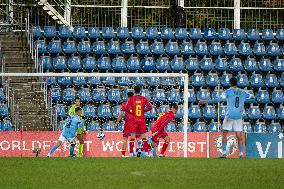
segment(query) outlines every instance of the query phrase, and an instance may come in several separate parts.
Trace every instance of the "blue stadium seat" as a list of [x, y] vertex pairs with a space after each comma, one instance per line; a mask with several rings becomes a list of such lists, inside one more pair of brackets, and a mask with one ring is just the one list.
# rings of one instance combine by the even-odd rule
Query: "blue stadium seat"
[[178, 43], [176, 42], [171, 42], [171, 41], [167, 43], [165, 49], [166, 49], [166, 53], [169, 55], [178, 55], [180, 54], [179, 49]]
[[125, 59], [122, 57], [115, 57], [117, 58], [113, 58], [112, 61], [112, 69], [116, 71], [123, 71], [127, 70], [125, 62]]
[[251, 106], [248, 110], [248, 118], [254, 120], [256, 120], [261, 119], [261, 115], [259, 106]]
[[188, 39], [187, 30], [186, 28], [176, 28], [175, 33], [175, 38], [179, 40]]
[[108, 42], [107, 45], [107, 49], [109, 54], [114, 55], [118, 55], [122, 54], [120, 47], [120, 45], [119, 41], [110, 41], [112, 42]]
[[184, 41], [181, 45], [181, 54], [184, 55], [195, 55], [195, 52], [193, 46], [191, 42], [188, 42]]
[[0, 88], [0, 101], [4, 100], [5, 98], [4, 89], [2, 88]]
[[77, 93], [79, 100], [80, 98], [80, 101], [84, 103], [85, 102], [90, 102], [91, 100], [91, 95], [90, 90], [85, 88], [86, 89], [82, 89], [78, 90], [78, 95]]
[[194, 71], [199, 70], [199, 66], [198, 59], [193, 57], [189, 57], [185, 62], [185, 68], [189, 71]]
[[254, 72], [259, 70], [258, 69], [258, 68], [256, 60], [253, 58], [247, 58], [244, 63], [244, 67], [246, 71]]
[[150, 101], [151, 100], [151, 96], [152, 96], [149, 90], [147, 89], [142, 89], [141, 91], [141, 95], [145, 97]]
[[270, 103], [270, 99], [269, 92], [266, 90], [259, 90], [257, 93], [257, 99], [258, 103], [265, 104]]
[[165, 53], [164, 46], [162, 42], [156, 42], [152, 43], [150, 47], [151, 49], [152, 54], [157, 55], [161, 55]]
[[106, 86], [112, 86], [116, 85], [116, 81], [114, 77], [102, 77], [102, 83]]
[[177, 79], [176, 77], [176, 82], [177, 86], [184, 86], [184, 77], [178, 77]]
[[251, 86], [254, 87], [258, 88], [259, 87], [264, 87], [265, 85], [263, 81], [262, 75], [261, 74], [257, 74], [253, 73], [250, 79]]
[[[125, 102], [128, 100], [127, 92], [128, 93], [129, 92], [133, 92], [134, 94], [134, 90], [130, 89], [127, 89], [123, 90], [121, 94], [122, 98], [122, 101]], [[142, 96], [143, 96], [143, 95], [142, 94]]]
[[117, 38], [120, 39], [124, 39], [131, 38], [130, 33], [129, 35], [129, 31], [127, 27], [118, 27], [117, 30]]
[[133, 79], [134, 85], [141, 86], [145, 86], [146, 84], [146, 83], [143, 77], [134, 77]]
[[87, 130], [90, 131], [99, 131], [100, 129], [100, 124], [98, 122], [92, 121], [93, 122], [89, 122], [87, 126]]
[[267, 133], [267, 129], [265, 123], [261, 122], [259, 122], [255, 124], [254, 127], [254, 133]]
[[147, 80], [146, 78], [148, 86], [160, 86], [161, 82], [160, 83], [160, 78], [158, 77], [147, 77]]
[[215, 69], [218, 71], [228, 71], [230, 70], [228, 66], [227, 58], [223, 58], [219, 57], [216, 59], [215, 60]]
[[85, 28], [80, 26], [75, 26], [73, 29], [73, 34], [74, 38], [78, 39], [82, 39], [87, 37], [85, 32]]
[[263, 43], [255, 43], [253, 49], [253, 53], [257, 56], [266, 56], [267, 54], [265, 46]]
[[203, 117], [208, 120], [212, 119], [216, 119], [217, 117], [217, 115], [215, 107], [211, 105], [208, 105], [204, 107], [203, 110]]
[[61, 92], [60, 88], [51, 88], [50, 91], [50, 96], [53, 103], [57, 103], [62, 101]]
[[107, 93], [108, 97], [108, 101], [111, 103], [116, 103], [121, 102], [120, 92], [119, 90], [111, 89], [110, 91], [109, 89]]
[[34, 44], [35, 48], [37, 48], [39, 54], [43, 54], [47, 53], [47, 49], [45, 41], [41, 40], [37, 40]]
[[72, 38], [72, 33], [70, 29], [66, 26], [63, 25], [59, 27], [59, 37], [63, 39], [70, 38]]
[[243, 132], [247, 132], [248, 133], [252, 132], [252, 127], [250, 123], [248, 122], [244, 122], [243, 125]]
[[254, 92], [252, 91], [254, 90], [246, 90], [246, 92], [250, 94], [252, 97], [251, 98], [247, 98], [245, 99], [245, 103], [248, 104], [257, 103]]
[[73, 54], [77, 53], [76, 44], [74, 41], [66, 41], [68, 42], [64, 42], [63, 45], [63, 52], [66, 54]]
[[274, 89], [272, 93], [272, 102], [275, 104], [279, 104], [284, 103], [284, 95], [282, 90], [278, 90]]
[[55, 109], [57, 116], [57, 117], [61, 118], [65, 118], [66, 116], [66, 110], [64, 105], [58, 105], [54, 107], [56, 108]]
[[98, 118], [101, 119], [108, 119], [112, 118], [111, 109], [109, 105], [102, 105], [98, 107]]
[[233, 32], [233, 40], [240, 41], [248, 39], [247, 38], [245, 33], [243, 29], [234, 29]]
[[242, 60], [239, 58], [232, 58], [230, 62], [229, 63], [231, 71], [235, 72], [244, 71], [244, 66], [243, 68]]
[[176, 132], [176, 127], [175, 123], [171, 122], [165, 127], [165, 129], [166, 131], [171, 132]]
[[106, 101], [106, 97], [105, 90], [103, 89], [93, 89], [92, 92], [92, 100], [95, 102], [104, 102]]
[[112, 113], [113, 117], [117, 119], [121, 110], [121, 105], [117, 105], [112, 108]]
[[103, 27], [102, 32], [102, 34], [103, 38], [107, 39], [111, 39], [116, 37], [115, 32], [114, 34], [114, 29], [111, 27]]
[[163, 113], [168, 111], [169, 110], [169, 106], [167, 105], [161, 105], [157, 110], [157, 115], [161, 115]]
[[219, 39], [223, 41], [231, 40], [231, 36], [230, 31], [228, 28], [219, 28], [218, 33]]
[[100, 57], [98, 60], [98, 65], [97, 63], [98, 70], [107, 71], [107, 70], [111, 70], [111, 61], [109, 57]]
[[221, 43], [219, 42], [212, 42], [210, 46], [209, 47], [210, 50], [209, 51], [211, 55], [217, 56], [222, 55], [224, 54]]
[[78, 57], [72, 57], [68, 59], [68, 67], [70, 71], [76, 72], [81, 70], [82, 69], [80, 61], [80, 58]]
[[219, 112], [220, 119], [223, 119], [221, 120], [225, 119], [227, 108], [228, 107], [224, 105], [220, 105]]
[[142, 41], [140, 41], [136, 46], [137, 53], [141, 55], [146, 55], [151, 54], [150, 49], [148, 42]]
[[140, 61], [139, 61], [138, 57], [130, 57], [127, 61], [127, 67], [129, 71], [140, 71], [142, 70], [140, 65]]
[[157, 70], [160, 71], [166, 71], [171, 69], [169, 64], [169, 60], [168, 57], [159, 57], [161, 58], [157, 59], [156, 66]]
[[43, 37], [42, 33], [41, 32], [41, 27], [39, 26], [33, 26], [32, 28], [32, 32], [33, 38], [39, 38]]
[[123, 131], [124, 125], [124, 123], [122, 122], [118, 124], [118, 131]]
[[121, 45], [121, 50], [123, 54], [134, 54], [136, 53], [134, 43], [131, 41], [127, 41]]
[[282, 75], [280, 79], [280, 86], [284, 88], [284, 73], [282, 73]]
[[211, 101], [210, 92], [206, 89], [201, 89], [197, 91], [197, 101], [199, 101], [203, 100], [207, 102], [210, 102]]
[[[178, 132], [183, 132], [184, 130], [184, 123], [182, 122], [177, 125]], [[187, 126], [187, 131], [189, 132], [193, 131], [191, 129], [191, 126], [189, 122]]]
[[72, 88], [67, 88], [63, 90], [63, 95], [62, 93], [63, 101], [66, 102], [74, 102], [75, 100], [75, 90]]
[[86, 86], [86, 82], [84, 77], [78, 76], [76, 77], [74, 77], [73, 80], [73, 84], [76, 86]]
[[281, 105], [279, 109], [278, 107], [277, 114], [277, 115], [280, 120], [284, 120], [284, 107], [282, 104], [282, 107]]
[[178, 119], [183, 119], [184, 115], [184, 107], [183, 106], [179, 106], [177, 113], [175, 114], [175, 118]]
[[256, 29], [249, 29], [247, 33], [247, 36], [248, 40], [254, 41], [261, 40], [260, 36], [259, 35], [259, 31]]
[[200, 62], [200, 66], [201, 70], [205, 71], [209, 71], [214, 70], [214, 66], [213, 63], [212, 58], [208, 58], [204, 57]]
[[70, 77], [58, 77], [58, 85], [61, 86], [68, 86], [72, 85], [72, 82]]
[[[4, 124], [2, 126], [2, 130], [0, 127], [0, 132], [1, 130], [4, 131], [13, 131], [13, 127], [11, 121], [9, 120], [4, 120], [2, 124]], [[1, 121], [0, 124], [1, 126]]]
[[241, 88], [244, 88], [249, 86], [249, 82], [248, 79], [247, 74], [238, 74], [237, 77], [237, 86]]
[[249, 43], [241, 43], [239, 46], [239, 54], [243, 56], [248, 56], [253, 55], [252, 50]]
[[102, 38], [100, 31], [98, 27], [88, 27], [88, 38], [93, 39], [98, 39]]
[[90, 54], [91, 53], [91, 49], [90, 42], [88, 41], [82, 41], [78, 43], [78, 50], [79, 54]]
[[99, 77], [89, 77], [87, 82], [89, 86], [93, 87], [96, 86], [101, 86], [102, 84]]
[[188, 111], [189, 113], [188, 112], [188, 117], [191, 119], [198, 119], [202, 118], [201, 111], [200, 107], [196, 105], [192, 105], [194, 106], [190, 106]]
[[88, 119], [89, 118], [95, 118], [96, 116], [96, 107], [92, 105], [85, 105], [87, 106], [83, 106], [84, 117]]
[[278, 56], [282, 56], [282, 53], [281, 53], [279, 45], [276, 43], [270, 43], [267, 48], [267, 52], [269, 56], [274, 57]]
[[158, 33], [158, 29], [155, 27], [148, 27], [146, 30], [146, 38], [149, 39], [153, 39], [151, 40], [158, 39], [160, 38]]
[[219, 78], [217, 73], [209, 73], [206, 77], [206, 85], [212, 87], [213, 87], [217, 86], [220, 82], [219, 83]]
[[49, 53], [54, 54], [58, 54], [62, 53], [61, 42], [59, 41], [52, 41], [48, 43], [48, 49]]
[[196, 98], [194, 89], [188, 89], [188, 101], [189, 103], [196, 102]]
[[155, 65], [153, 57], [146, 57], [141, 60], [141, 64], [142, 70], [147, 71], [154, 71], [155, 69]]
[[230, 79], [232, 78], [232, 74], [224, 73], [221, 78], [221, 85], [224, 87], [230, 87], [231, 86], [230, 83]]
[[276, 34], [276, 39], [280, 41], [283, 41], [284, 39], [284, 29], [277, 29]]
[[206, 132], [206, 127], [205, 122], [196, 122], [193, 127], [193, 131], [196, 132]]
[[223, 92], [223, 89], [220, 89], [220, 91], [218, 91], [218, 87], [214, 87], [216, 88], [212, 91], [212, 94], [211, 103], [218, 103], [220, 101], [221, 103], [222, 99], [219, 98], [219, 95], [220, 97]]
[[154, 101], [157, 102], [167, 102], [166, 96], [164, 90], [162, 89], [157, 89], [153, 91], [152, 96]]
[[265, 83], [267, 87], [276, 88], [274, 87], [279, 87], [279, 84], [277, 78], [275, 74], [272, 74], [268, 73], [266, 77], [266, 79]]
[[283, 58], [281, 59], [276, 58], [278, 59], [274, 60], [273, 67], [274, 65], [274, 70], [278, 72], [284, 72], [284, 59]]
[[98, 42], [94, 42], [93, 45], [93, 53], [99, 55], [103, 55], [107, 54], [107, 49], [106, 51], [105, 43], [102, 41], [96, 41]]
[[172, 89], [173, 90], [168, 91], [167, 98], [168, 102], [173, 103], [177, 103], [181, 101], [181, 97], [179, 91], [180, 90], [176, 90]]
[[174, 71], [181, 71], [185, 70], [183, 59], [182, 57], [177, 57], [175, 56], [171, 61], [171, 69]]
[[207, 44], [204, 42], [197, 42], [195, 46], [195, 49], [194, 49], [197, 55], [201, 55], [201, 56], [205, 55], [209, 55], [208, 49], [207, 48]]
[[238, 55], [237, 48], [235, 44], [236, 43], [226, 43], [224, 46], [224, 51], [225, 55], [230, 56], [234, 56]]
[[189, 37], [194, 40], [198, 40], [203, 39], [201, 32], [201, 29], [199, 28], [190, 28], [190, 30]]
[[270, 133], [280, 133], [284, 131], [282, 129], [280, 123], [271, 123], [268, 127], [269, 134]]
[[265, 108], [264, 106], [263, 113], [263, 118], [266, 120], [275, 120], [276, 118], [276, 112], [273, 106], [266, 106]]
[[42, 56], [41, 58], [40, 56], [39, 62], [42, 64], [44, 72], [45, 71], [54, 69], [52, 67], [51, 60], [52, 59], [48, 56]]
[[132, 38], [135, 39], [145, 39], [146, 38], [144, 32], [143, 34], [143, 29], [140, 27], [133, 27], [132, 30]]
[[219, 132], [220, 130], [220, 124], [219, 126], [218, 122], [211, 122], [208, 126], [208, 131], [211, 132]]
[[104, 131], [115, 131], [114, 124], [114, 122], [110, 121], [111, 122], [106, 122], [102, 123], [102, 127]]
[[273, 31], [272, 29], [263, 29], [262, 32], [262, 39], [266, 41], [269, 41], [274, 40]]
[[95, 58], [91, 57], [87, 57], [83, 59], [82, 62], [82, 66], [84, 70], [88, 72], [92, 72], [92, 71], [97, 69], [96, 64]]
[[63, 71], [67, 69], [66, 60], [64, 57], [56, 57], [54, 58], [53, 59], [53, 66], [54, 70], [59, 71]]
[[173, 34], [172, 28], [161, 28], [161, 35], [160, 33], [161, 39], [166, 39], [167, 40], [171, 39], [175, 39], [174, 32]]
[[197, 87], [205, 86], [205, 80], [203, 74], [199, 73], [193, 73], [195, 74], [191, 76], [192, 82], [192, 86]]
[[204, 39], [207, 40], [214, 40], [218, 39], [217, 34], [214, 28], [206, 28], [204, 31]]

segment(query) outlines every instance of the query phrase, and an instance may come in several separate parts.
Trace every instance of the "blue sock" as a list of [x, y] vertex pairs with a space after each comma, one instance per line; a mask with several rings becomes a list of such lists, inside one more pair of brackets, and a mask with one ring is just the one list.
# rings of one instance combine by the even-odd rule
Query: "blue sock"
[[243, 144], [239, 143], [239, 149], [240, 153], [243, 153], [243, 148], [244, 150]]
[[58, 147], [56, 144], [55, 146], [53, 146], [49, 153], [51, 155], [55, 152]]
[[226, 149], [227, 143], [222, 143], [222, 155], [226, 155]]
[[74, 155], [74, 151], [75, 145], [71, 145], [70, 148], [69, 156], [73, 156]]

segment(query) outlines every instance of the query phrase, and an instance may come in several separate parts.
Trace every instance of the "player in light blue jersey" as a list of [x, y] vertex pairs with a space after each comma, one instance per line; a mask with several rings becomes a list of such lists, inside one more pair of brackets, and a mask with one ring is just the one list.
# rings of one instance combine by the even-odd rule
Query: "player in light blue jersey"
[[64, 121], [63, 130], [58, 140], [56, 145], [54, 145], [48, 154], [47, 157], [50, 157], [63, 142], [67, 140], [70, 144], [70, 152], [69, 157], [71, 157], [75, 156], [74, 154], [74, 150], [76, 143], [76, 139], [75, 141], [76, 135], [77, 128], [78, 129], [83, 129], [84, 125], [84, 122], [80, 117], [82, 113], [82, 109], [80, 107], [76, 107], [78, 108], [75, 108], [75, 114], [69, 117]]

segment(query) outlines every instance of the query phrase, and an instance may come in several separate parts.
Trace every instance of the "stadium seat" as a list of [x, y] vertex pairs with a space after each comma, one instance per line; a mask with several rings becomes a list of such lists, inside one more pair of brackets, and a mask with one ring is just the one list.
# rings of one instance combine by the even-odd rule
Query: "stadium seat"
[[197, 101], [199, 101], [203, 100], [209, 103], [211, 101], [210, 92], [206, 89], [201, 88], [201, 89], [197, 91]]
[[200, 62], [200, 66], [201, 70], [205, 71], [209, 71], [214, 70], [214, 66], [213, 63], [212, 58], [208, 58], [204, 57]]
[[50, 96], [53, 103], [57, 103], [62, 101], [61, 92], [60, 88], [51, 88], [50, 91]]
[[64, 42], [63, 45], [63, 52], [66, 54], [73, 54], [77, 53], [76, 44], [74, 41], [66, 41], [68, 42]]
[[109, 105], [102, 105], [98, 107], [98, 118], [101, 119], [108, 119], [112, 118], [111, 110]]
[[146, 38], [152, 40], [159, 39], [160, 38], [158, 33], [158, 29], [155, 27], [148, 27], [146, 30]]
[[273, 31], [272, 29], [263, 29], [262, 32], [262, 39], [265, 41], [269, 41], [274, 40]]
[[99, 55], [103, 55], [107, 54], [107, 49], [106, 51], [105, 43], [102, 41], [96, 41], [98, 42], [94, 42], [93, 45], [93, 53]]
[[120, 91], [115, 89], [110, 89], [112, 90], [108, 90], [107, 95], [108, 93], [108, 101], [111, 103], [116, 103], [121, 102]]
[[114, 122], [110, 121], [108, 122], [106, 122], [102, 123], [102, 127], [104, 131], [115, 131], [114, 124]]
[[186, 70], [190, 71], [194, 71], [199, 70], [199, 66], [198, 59], [193, 57], [189, 57], [187, 60], [186, 58], [185, 65]]
[[276, 104], [284, 103], [284, 97], [283, 90], [278, 90], [274, 89], [272, 93], [272, 101], [275, 105]]
[[63, 39], [73, 38], [72, 37], [72, 32], [71, 31], [67, 26], [63, 25], [59, 27], [59, 37]]
[[164, 90], [162, 89], [157, 89], [153, 91], [152, 95], [153, 99], [156, 103], [159, 102], [167, 102], [166, 96]]
[[162, 42], [155, 42], [151, 44], [150, 48], [153, 55], [161, 55], [165, 53], [164, 46]]
[[180, 57], [175, 56], [171, 61], [171, 64], [170, 65], [172, 70], [175, 71], [181, 71], [185, 70], [183, 59], [184, 58]]
[[250, 123], [248, 122], [244, 122], [243, 125], [243, 132], [249, 133], [252, 132], [252, 127]]
[[54, 69], [52, 67], [51, 60], [52, 59], [48, 56], [42, 56], [41, 58], [40, 56], [39, 62], [42, 64], [44, 72], [45, 71]]
[[39, 26], [33, 26], [32, 29], [33, 38], [39, 38], [43, 37], [42, 33], [41, 32], [41, 27]]
[[181, 54], [184, 55], [195, 55], [195, 52], [193, 46], [191, 42], [188, 42], [184, 41], [181, 45]]
[[181, 97], [179, 91], [180, 90], [176, 90], [172, 89], [173, 90], [168, 91], [167, 98], [168, 102], [173, 103], [177, 103], [181, 101]]
[[103, 89], [93, 89], [92, 92], [92, 100], [95, 102], [101, 102], [101, 103], [106, 101], [106, 97], [105, 90]]
[[280, 79], [280, 86], [284, 88], [284, 73], [282, 73], [282, 75]]
[[87, 57], [83, 59], [82, 62], [82, 66], [85, 71], [90, 72], [91, 72], [97, 69], [96, 64], [95, 58], [93, 57]]
[[203, 110], [203, 117], [208, 120], [212, 119], [216, 119], [217, 117], [217, 115], [215, 107], [211, 105], [208, 105], [204, 107]]
[[282, 129], [280, 123], [271, 123], [268, 127], [269, 134], [270, 133], [280, 133], [284, 131]]
[[80, 101], [84, 103], [85, 102], [90, 102], [91, 101], [91, 97], [90, 90], [88, 89], [82, 89], [78, 90], [78, 95], [77, 93], [79, 100], [80, 98]]
[[125, 61], [124, 57], [115, 57], [117, 58], [113, 58], [112, 61], [112, 69], [115, 71], [119, 71], [117, 72], [122, 71], [123, 71], [127, 70]]
[[136, 46], [137, 53], [141, 55], [147, 55], [151, 54], [150, 49], [148, 42], [142, 41], [140, 41]]
[[[134, 94], [134, 90], [130, 89], [127, 89], [123, 90], [121, 94], [122, 98], [122, 101], [125, 102], [128, 100], [127, 92], [128, 93], [129, 92], [133, 92]], [[143, 96], [143, 95], [142, 94], [142, 96]]]
[[93, 39], [98, 39], [102, 38], [100, 31], [98, 27], [88, 27], [88, 38]]
[[85, 32], [85, 28], [80, 26], [75, 26], [73, 29], [73, 34], [74, 38], [78, 39], [82, 39], [87, 37]]
[[194, 89], [188, 89], [188, 101], [189, 103], [196, 102], [196, 98]]
[[75, 90], [72, 88], [67, 88], [63, 90], [63, 95], [62, 93], [63, 101], [66, 102], [74, 102], [75, 100]]
[[156, 66], [157, 70], [160, 71], [166, 71], [171, 69], [170, 66], [168, 57], [159, 57], [161, 58], [157, 59]]
[[87, 130], [90, 131], [99, 131], [100, 129], [100, 124], [97, 122], [91, 121], [93, 122], [89, 122], [87, 126]]
[[171, 122], [165, 127], [165, 129], [166, 131], [171, 132], [176, 132], [176, 127], [175, 123]]
[[180, 54], [179, 49], [178, 43], [176, 42], [171, 42], [171, 41], [167, 43], [165, 47], [166, 51], [167, 54], [170, 55], [178, 55]]
[[249, 29], [247, 33], [247, 36], [248, 40], [253, 41], [261, 40], [260, 36], [259, 35], [259, 31], [256, 29]]
[[129, 31], [127, 27], [118, 27], [117, 30], [117, 38], [120, 39], [124, 39], [131, 38], [130, 33], [129, 35]]
[[265, 85], [263, 81], [262, 75], [261, 74], [257, 74], [253, 73], [250, 79], [251, 86], [254, 87], [258, 88], [259, 87], [264, 87]]
[[201, 29], [199, 28], [190, 28], [190, 30], [189, 37], [194, 40], [198, 40], [203, 39], [201, 32]]
[[232, 78], [232, 74], [224, 73], [221, 78], [221, 85], [224, 87], [230, 87], [231, 86], [230, 83], [230, 79]]
[[265, 82], [266, 86], [272, 88], [279, 87], [279, 84], [277, 78], [275, 74], [272, 74], [268, 73], [266, 77], [266, 81]]
[[261, 122], [257, 122], [254, 126], [254, 133], [267, 133], [267, 129], [265, 123]]
[[161, 28], [161, 35], [160, 33], [161, 39], [169, 40], [172, 39], [175, 39], [174, 32], [173, 34], [172, 28]]
[[86, 82], [84, 77], [78, 76], [76, 77], [74, 77], [73, 80], [73, 85], [78, 86], [86, 86]]
[[222, 46], [220, 42], [212, 42], [210, 46], [209, 47], [210, 50], [209, 51], [211, 55], [217, 56], [225, 54], [223, 52]]
[[166, 87], [169, 86], [176, 86], [175, 78], [165, 77], [167, 78], [161, 78], [161, 85]]
[[280, 120], [284, 120], [284, 106], [282, 105], [278, 108], [277, 112], [277, 116]]
[[122, 54], [120, 47], [120, 43], [117, 41], [110, 41], [112, 42], [108, 42], [107, 45], [107, 50], [110, 55], [118, 55]]
[[259, 106], [250, 106], [250, 108], [248, 110], [248, 118], [254, 120], [256, 120], [261, 119], [261, 115]]
[[37, 48], [39, 54], [43, 54], [47, 53], [47, 49], [45, 41], [41, 40], [38, 40], [34, 43], [35, 49]]
[[141, 95], [145, 97], [150, 101], [151, 101], [151, 96], [152, 96], [149, 90], [147, 89], [142, 89], [141, 91]]
[[176, 39], [181, 40], [188, 39], [187, 30], [186, 28], [176, 28], [175, 33], [175, 37]]
[[244, 65], [245, 70], [248, 71], [253, 72], [258, 71], [258, 68], [256, 60], [253, 58], [249, 58], [245, 60]]
[[257, 94], [257, 99], [258, 103], [263, 104], [271, 103], [270, 102], [270, 98], [269, 94], [267, 90], [259, 90]]
[[217, 122], [211, 122], [208, 126], [208, 131], [211, 132], [219, 132], [220, 128], [219, 130], [220, 126]]
[[136, 54], [134, 43], [131, 41], [127, 41], [121, 45], [121, 50], [123, 54]]
[[233, 40], [238, 41], [246, 40], [247, 38], [243, 29], [234, 29], [233, 32]]
[[176, 81], [177, 86], [184, 86], [184, 77], [178, 77], [177, 76]]
[[253, 53], [257, 56], [266, 56], [267, 54], [265, 46], [263, 43], [255, 43], [253, 49]]
[[192, 86], [196, 87], [200, 87], [205, 86], [205, 80], [203, 74], [199, 73], [194, 73], [191, 77], [192, 82]]
[[238, 74], [237, 77], [237, 86], [241, 88], [244, 88], [249, 86], [249, 82], [248, 79], [247, 74]]
[[4, 89], [2, 88], [0, 88], [0, 101], [3, 101], [5, 98]]
[[167, 105], [161, 105], [157, 110], [157, 115], [161, 115], [163, 113], [167, 112], [169, 110], [169, 106]]
[[[9, 120], [5, 120], [7, 119], [3, 120], [2, 125], [2, 130], [1, 128], [0, 126], [0, 131], [13, 131], [13, 127], [11, 121]], [[1, 126], [1, 121], [0, 124]]]
[[190, 106], [188, 111], [189, 113], [188, 112], [188, 117], [191, 119], [198, 119], [202, 118], [201, 111], [200, 107], [196, 105], [192, 105], [194, 106]]
[[219, 39], [223, 41], [231, 40], [231, 36], [230, 31], [228, 28], [219, 28], [218, 33]]
[[82, 69], [80, 61], [80, 58], [78, 57], [72, 57], [68, 59], [68, 67], [70, 71], [77, 72], [81, 70]]
[[111, 70], [111, 61], [109, 57], [100, 57], [98, 60], [98, 65], [97, 63], [98, 70], [104, 71]]
[[251, 98], [247, 98], [245, 99], [245, 103], [248, 104], [257, 103], [254, 92], [252, 91], [254, 90], [246, 90], [246, 92], [250, 94], [252, 97]]
[[249, 43], [241, 43], [239, 46], [239, 54], [242, 56], [248, 56], [253, 55], [252, 50]]
[[277, 72], [282, 72], [283, 74], [284, 70], [284, 59], [282, 58], [283, 59], [278, 59], [274, 60], [273, 67], [274, 65], [274, 70]]
[[132, 30], [132, 38], [137, 40], [140, 39], [145, 39], [146, 38], [144, 32], [143, 34], [143, 29], [140, 27], [133, 27]]
[[60, 56], [58, 57], [53, 58], [53, 66], [54, 70], [59, 71], [63, 71], [67, 69], [66, 60], [64, 57]]
[[276, 39], [280, 41], [283, 41], [284, 39], [284, 29], [277, 29], [276, 34]]
[[230, 70], [228, 66], [227, 58], [223, 58], [219, 57], [216, 59], [215, 60], [215, 69], [218, 71], [228, 71]]
[[59, 105], [55, 106], [55, 108], [56, 114], [58, 118], [65, 118], [66, 116], [66, 110], [64, 105]]
[[141, 86], [145, 86], [146, 84], [145, 79], [142, 77], [134, 77], [133, 79], [134, 85]]
[[95, 118], [96, 116], [96, 107], [92, 105], [85, 105], [87, 106], [83, 106], [84, 117], [88, 119], [89, 118]]
[[219, 83], [219, 78], [217, 73], [209, 73], [206, 77], [206, 85], [212, 87], [213, 87], [217, 86], [220, 82]]
[[142, 70], [147, 71], [154, 71], [155, 69], [155, 65], [153, 57], [146, 57], [141, 60], [141, 64]]
[[217, 40], [218, 39], [217, 34], [214, 28], [205, 28], [204, 33], [204, 39], [207, 40]]
[[58, 54], [62, 53], [61, 42], [59, 41], [52, 41], [48, 43], [48, 50], [50, 54]]
[[116, 37], [116, 36], [112, 27], [103, 27], [102, 32], [102, 34], [103, 38], [107, 39], [111, 39]]
[[127, 62], [127, 69], [130, 71], [140, 71], [142, 70], [140, 66], [140, 62], [138, 58], [139, 57], [130, 57]]
[[122, 122], [118, 124], [118, 131], [123, 131], [124, 125], [124, 123]]
[[[184, 123], [182, 122], [177, 125], [178, 132], [183, 132], [184, 130]], [[191, 127], [190, 123], [188, 123], [187, 128], [187, 132], [191, 132], [192, 130], [191, 131]]]
[[79, 54], [90, 54], [91, 52], [90, 42], [88, 41], [82, 41], [78, 43], [78, 50]]
[[196, 132], [206, 132], [206, 127], [205, 122], [196, 122], [193, 127], [193, 131]]
[[228, 107], [224, 105], [220, 105], [219, 112], [220, 119], [223, 119], [221, 120], [225, 119], [227, 108]]
[[116, 81], [114, 77], [102, 77], [102, 83], [106, 86], [112, 86], [116, 85]]
[[219, 98], [219, 95], [220, 97], [223, 92], [223, 89], [220, 89], [220, 91], [218, 91], [218, 87], [215, 87], [215, 91], [214, 89], [211, 93], [212, 93], [211, 103], [216, 103], [221, 102], [226, 100], [224, 100]]
[[232, 58], [230, 62], [229, 63], [231, 71], [235, 72], [244, 71], [244, 66], [243, 68], [242, 60], [239, 58]]
[[147, 77], [147, 80], [146, 78], [148, 86], [159, 86], [160, 84], [160, 78], [158, 77]]
[[207, 44], [204, 42], [197, 42], [194, 49], [197, 55], [202, 55], [200, 56], [209, 55], [208, 49], [207, 48]]
[[175, 118], [178, 119], [183, 119], [184, 115], [184, 107], [183, 106], [179, 106], [177, 113], [175, 114]]
[[263, 110], [263, 113], [262, 117], [266, 120], [275, 120], [276, 118], [276, 112], [273, 106], [265, 106]]
[[280, 50], [279, 45], [276, 43], [270, 43], [268, 47], [267, 48], [267, 52], [269, 56], [273, 57], [282, 56], [282, 54]]
[[72, 82], [70, 77], [58, 77], [58, 85], [61, 86], [68, 86], [72, 85]]
[[234, 56], [238, 55], [237, 48], [235, 44], [236, 43], [226, 43], [224, 46], [224, 51], [225, 55], [230, 56]]
[[99, 77], [88, 77], [88, 81], [87, 82], [90, 87], [98, 86], [102, 85], [102, 84]]
[[117, 105], [112, 108], [112, 113], [113, 117], [117, 119], [121, 110], [121, 105]]

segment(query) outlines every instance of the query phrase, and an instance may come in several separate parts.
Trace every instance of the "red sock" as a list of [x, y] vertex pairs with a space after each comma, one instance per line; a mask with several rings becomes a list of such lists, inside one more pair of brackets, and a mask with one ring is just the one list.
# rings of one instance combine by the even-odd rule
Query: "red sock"
[[165, 142], [163, 145], [162, 149], [161, 150], [161, 154], [164, 154], [169, 144], [170, 143]]
[[148, 142], [146, 138], [144, 138], [142, 139], [143, 143], [143, 150], [144, 152], [148, 152], [148, 146], [149, 148]]
[[133, 153], [133, 151], [135, 139], [130, 139], [129, 146], [130, 149], [129, 150], [130, 153]]

